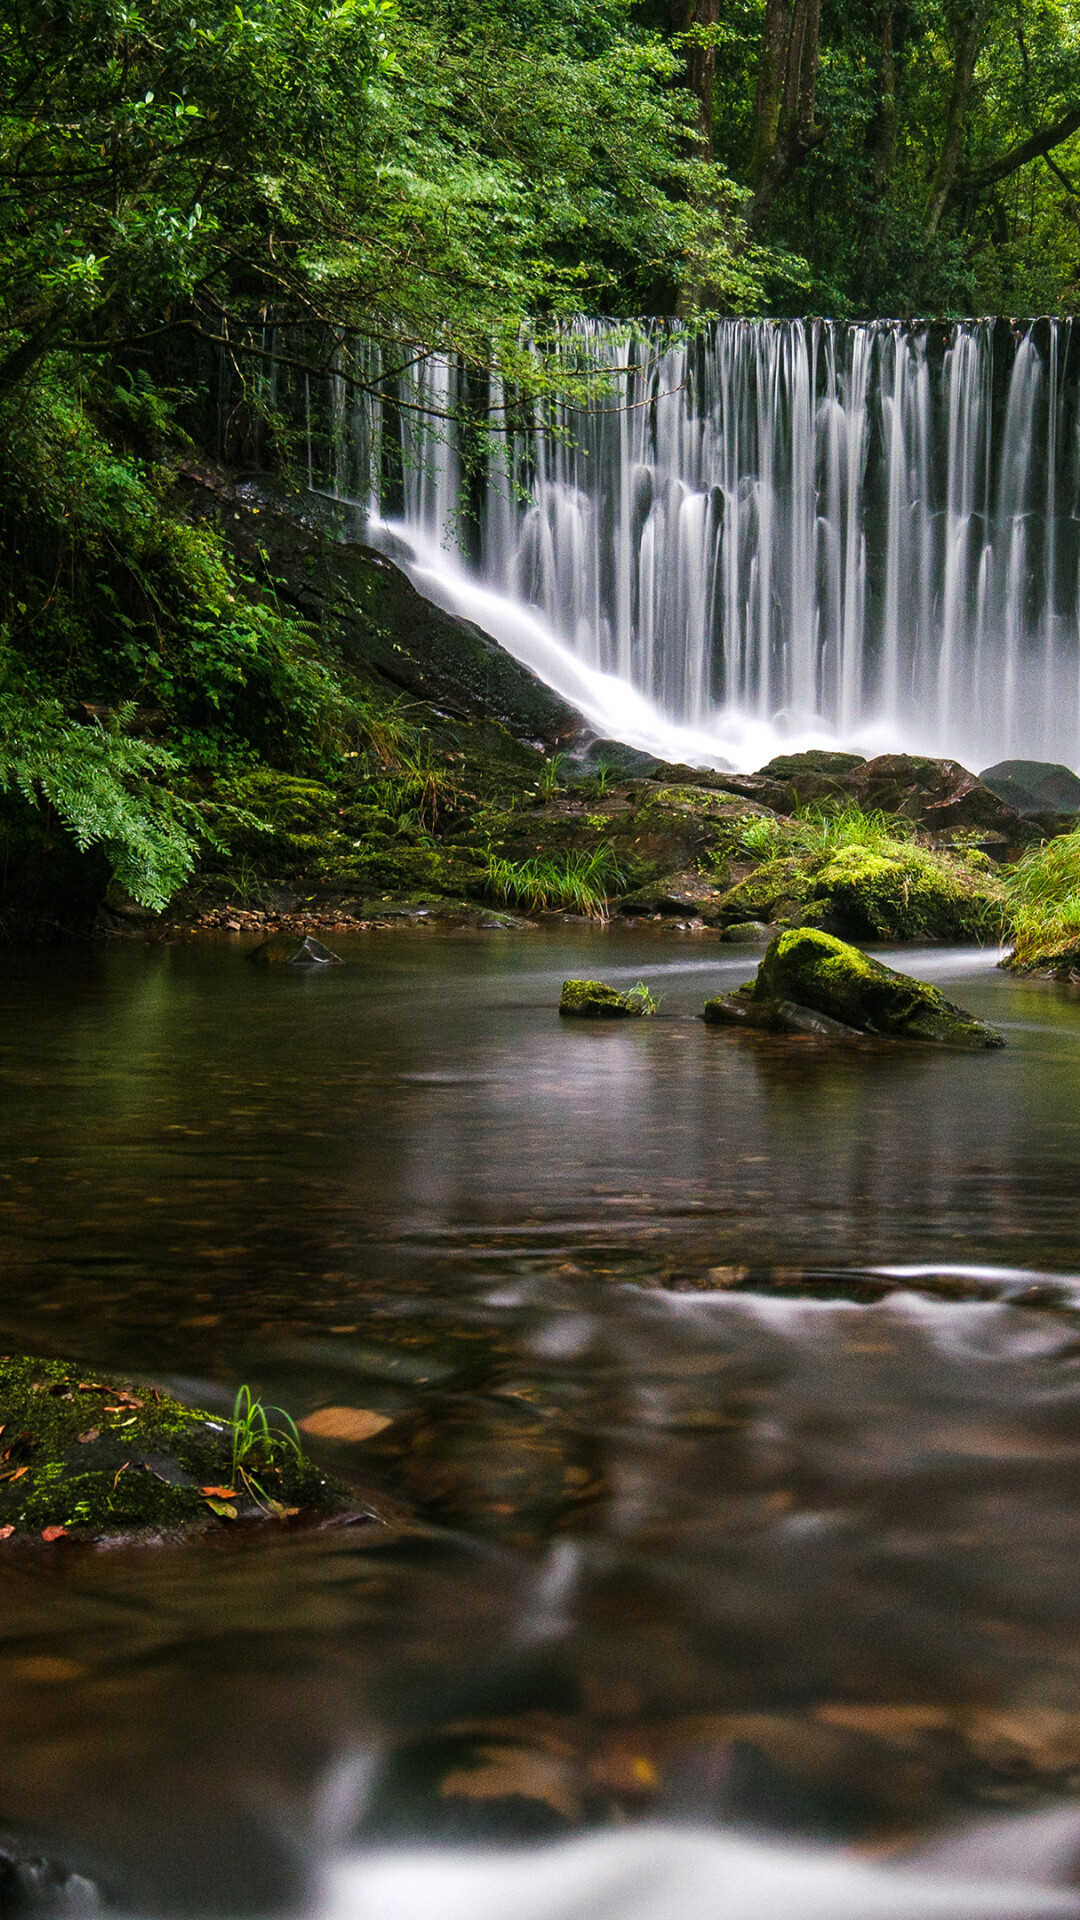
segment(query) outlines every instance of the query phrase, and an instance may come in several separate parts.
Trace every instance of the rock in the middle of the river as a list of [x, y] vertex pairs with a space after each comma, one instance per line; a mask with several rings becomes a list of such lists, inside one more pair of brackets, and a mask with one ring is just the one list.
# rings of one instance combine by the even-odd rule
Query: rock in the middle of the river
[[734, 994], [707, 1001], [703, 1015], [707, 1022], [747, 1025], [774, 1031], [799, 1031], [839, 1037], [849, 1034], [883, 1035], [935, 1042], [970, 1049], [1002, 1047], [1004, 1036], [945, 998], [937, 989], [886, 966], [855, 947], [816, 929], [800, 928], [783, 932], [772, 941], [762, 960], [756, 978]]

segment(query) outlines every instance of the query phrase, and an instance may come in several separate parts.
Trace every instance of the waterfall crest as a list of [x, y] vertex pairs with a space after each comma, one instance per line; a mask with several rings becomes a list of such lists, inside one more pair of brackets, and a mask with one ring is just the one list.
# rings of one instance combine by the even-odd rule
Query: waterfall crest
[[635, 333], [584, 319], [565, 331], [566, 352], [579, 363], [585, 350], [608, 370], [609, 391], [585, 411], [548, 403], [505, 437], [505, 455], [478, 468], [449, 415], [462, 406], [499, 423], [513, 411], [513, 398], [435, 357], [417, 361], [388, 387], [387, 402], [355, 401], [345, 379], [331, 380], [327, 431], [308, 423], [313, 473], [394, 526], [416, 549], [423, 589], [476, 619], [558, 684], [560, 670], [594, 723], [676, 758], [756, 764], [783, 743], [891, 747], [950, 755], [978, 768], [1004, 756], [1080, 760], [1080, 471], [1077, 402], [1080, 343], [1071, 322], [868, 323], [720, 321], [692, 340], [659, 321]]

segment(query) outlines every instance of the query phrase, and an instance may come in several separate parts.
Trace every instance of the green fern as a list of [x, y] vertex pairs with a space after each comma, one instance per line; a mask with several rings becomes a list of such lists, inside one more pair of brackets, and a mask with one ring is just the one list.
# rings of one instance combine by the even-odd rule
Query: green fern
[[174, 754], [160, 745], [126, 733], [134, 708], [120, 708], [108, 723], [79, 724], [67, 718], [59, 702], [0, 692], [0, 793], [18, 792], [33, 806], [52, 810], [82, 852], [98, 845], [109, 859], [115, 879], [142, 905], [159, 911], [192, 872], [199, 839], [211, 837], [198, 809], [161, 783], [179, 765]]

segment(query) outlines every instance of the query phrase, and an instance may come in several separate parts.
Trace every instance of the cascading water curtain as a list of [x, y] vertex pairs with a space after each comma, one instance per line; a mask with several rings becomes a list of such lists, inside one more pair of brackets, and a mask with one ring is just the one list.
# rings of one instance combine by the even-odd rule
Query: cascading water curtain
[[[590, 359], [607, 373], [606, 392], [583, 409], [545, 401], [477, 480], [453, 417], [477, 406], [476, 383], [447, 361], [420, 357], [385, 386], [387, 401], [352, 400], [342, 379], [330, 396], [333, 487], [419, 534], [465, 553], [488, 586], [537, 610], [578, 660], [628, 680], [672, 721], [706, 733], [723, 712], [750, 715], [794, 737], [820, 732], [857, 746], [868, 738], [985, 763], [1005, 755], [1080, 760], [1078, 338], [1070, 321], [851, 324], [728, 320], [688, 339], [663, 321], [634, 331], [582, 320], [562, 335], [568, 360]], [[500, 423], [506, 397], [493, 382], [480, 404]]]

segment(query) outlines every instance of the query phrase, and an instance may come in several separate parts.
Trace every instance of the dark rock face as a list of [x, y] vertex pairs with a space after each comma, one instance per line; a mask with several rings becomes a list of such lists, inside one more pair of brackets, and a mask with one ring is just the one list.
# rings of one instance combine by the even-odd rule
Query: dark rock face
[[982, 783], [1021, 815], [1045, 813], [1080, 815], [1080, 780], [1075, 773], [1060, 764], [1023, 760], [1005, 760], [982, 772], [979, 777]]
[[618, 1019], [642, 1016], [647, 1010], [644, 1005], [596, 980], [566, 980], [563, 985], [559, 1010], [561, 1016], [579, 1017], [593, 1019]]
[[190, 469], [187, 474], [195, 509], [217, 518], [226, 537], [257, 578], [269, 574], [282, 598], [330, 634], [349, 663], [457, 718], [504, 727], [516, 740], [565, 748], [589, 737], [582, 716], [478, 627], [437, 607], [418, 592], [400, 566], [357, 538], [355, 509], [333, 513], [334, 504], [267, 476], [233, 487], [219, 474]]
[[1019, 826], [1019, 813], [957, 762], [897, 754], [879, 756], [843, 779], [844, 791], [865, 811], [881, 810], [917, 821], [929, 830], [978, 829], [1008, 831]]
[[300, 968], [317, 969], [330, 965], [341, 964], [341, 957], [310, 935], [299, 938], [295, 935], [282, 934], [265, 941], [248, 954], [248, 959], [257, 965], [270, 966], [288, 965]]
[[632, 917], [659, 915], [666, 917], [699, 918], [709, 925], [720, 919], [724, 890], [711, 885], [697, 872], [690, 870], [667, 875], [624, 896], [619, 903], [619, 912]]
[[705, 1018], [707, 1022], [745, 1024], [770, 1030], [818, 1032], [839, 1037], [846, 1033], [885, 1035], [972, 1049], [998, 1048], [1005, 1043], [1002, 1035], [949, 1001], [933, 987], [887, 967], [859, 950], [821, 931], [802, 927], [780, 934], [769, 946], [753, 983], [736, 994], [706, 1003]]
[[837, 779], [866, 764], [865, 757], [856, 753], [825, 750], [811, 750], [798, 754], [776, 756], [760, 770], [761, 776], [785, 780], [797, 780], [808, 774]]

